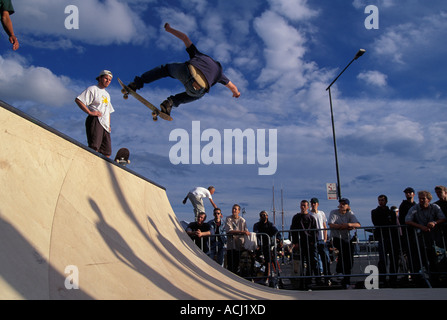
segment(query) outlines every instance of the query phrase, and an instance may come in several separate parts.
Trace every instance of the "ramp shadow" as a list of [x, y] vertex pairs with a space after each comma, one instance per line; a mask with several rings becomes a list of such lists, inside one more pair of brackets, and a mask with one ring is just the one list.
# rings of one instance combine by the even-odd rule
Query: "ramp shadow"
[[[1, 236], [0, 247], [0, 254], [1, 258], [0, 269], [0, 276], [24, 299], [31, 300], [54, 299], [58, 297], [62, 299], [76, 299], [89, 300], [93, 299], [90, 295], [83, 291], [82, 288], [69, 290], [65, 288], [65, 280], [68, 275], [61, 274], [43, 256], [13, 225], [1, 218], [0, 213], [0, 232]], [[47, 272], [48, 277], [44, 275]]]

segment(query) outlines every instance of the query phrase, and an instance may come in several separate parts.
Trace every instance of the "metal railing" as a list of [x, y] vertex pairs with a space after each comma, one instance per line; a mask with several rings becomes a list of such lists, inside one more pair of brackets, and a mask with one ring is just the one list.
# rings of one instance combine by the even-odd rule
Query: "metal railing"
[[[201, 248], [205, 247], [209, 256], [231, 271], [251, 281], [279, 288], [304, 290], [312, 288], [347, 287], [365, 287], [365, 282], [371, 275], [371, 269], [378, 272], [379, 287], [420, 287], [447, 286], [447, 263], [445, 231], [442, 225], [429, 232], [423, 232], [408, 226], [363, 227], [347, 232], [343, 238], [331, 236], [331, 229], [326, 229], [328, 238], [326, 242], [318, 240], [318, 232], [324, 229], [294, 230], [283, 230], [271, 237], [262, 233], [257, 233], [257, 244], [250, 248], [244, 247], [242, 239], [245, 236], [217, 235], [201, 238]], [[229, 248], [234, 250], [227, 250], [227, 244], [231, 244]], [[233, 248], [232, 243], [238, 243]]]

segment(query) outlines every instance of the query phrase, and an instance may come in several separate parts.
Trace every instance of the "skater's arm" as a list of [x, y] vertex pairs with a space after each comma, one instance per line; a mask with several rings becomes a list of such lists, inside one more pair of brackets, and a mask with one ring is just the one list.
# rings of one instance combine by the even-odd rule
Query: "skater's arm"
[[166, 23], [164, 26], [165, 30], [173, 35], [183, 41], [187, 49], [188, 48], [192, 45], [192, 42], [187, 35], [173, 28], [168, 24], [170, 23]]
[[10, 43], [13, 44], [13, 50], [17, 50], [19, 47], [19, 43], [14, 33], [13, 26], [10, 16], [9, 12], [8, 11], [4, 11], [2, 12], [1, 13], [1, 22], [5, 31], [7, 34], [9, 38]]
[[226, 85], [224, 85], [232, 91], [233, 95], [233, 97], [238, 98], [239, 98], [241, 94], [240, 93], [238, 90], [238, 89], [231, 81]]
[[212, 205], [216, 210], [217, 206], [211, 198], [209, 199]]
[[91, 111], [82, 101], [77, 98], [76, 97], [75, 101], [79, 108], [89, 115], [91, 116], [95, 116], [100, 117], [102, 115], [101, 112], [97, 111]]

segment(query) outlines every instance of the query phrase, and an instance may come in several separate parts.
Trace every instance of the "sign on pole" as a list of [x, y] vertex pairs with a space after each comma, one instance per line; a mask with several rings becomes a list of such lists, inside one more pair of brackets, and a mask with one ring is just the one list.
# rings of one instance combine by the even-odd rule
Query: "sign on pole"
[[336, 183], [327, 183], [327, 196], [328, 200], [337, 200], [337, 187]]

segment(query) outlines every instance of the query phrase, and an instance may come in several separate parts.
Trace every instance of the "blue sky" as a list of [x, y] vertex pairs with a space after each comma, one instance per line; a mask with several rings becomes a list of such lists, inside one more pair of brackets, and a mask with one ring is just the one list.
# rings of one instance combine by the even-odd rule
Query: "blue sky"
[[[0, 37], [0, 99], [20, 109], [77, 140], [86, 144], [84, 128], [85, 115], [73, 101], [88, 86], [94, 84], [100, 70], [109, 69], [116, 75], [109, 89], [116, 112], [112, 116], [112, 138], [114, 152], [124, 146], [131, 150], [131, 169], [166, 187], [173, 208], [180, 220], [192, 220], [191, 204], [180, 204], [188, 190], [195, 186], [216, 186], [215, 201], [227, 216], [233, 203], [239, 203], [246, 211], [245, 217], [251, 230], [261, 210], [272, 211], [272, 186], [276, 189], [276, 209], [281, 210], [279, 189], [283, 189], [286, 230], [290, 225], [291, 217], [299, 210], [299, 200], [319, 197], [321, 209], [327, 214], [339, 204], [326, 199], [326, 183], [336, 181], [329, 100], [326, 88], [362, 47], [367, 53], [353, 63], [332, 88], [338, 150], [342, 196], [350, 199], [353, 211], [364, 226], [371, 224], [370, 211], [377, 206], [377, 195], [388, 194], [389, 205], [399, 205], [404, 197], [403, 190], [408, 186], [432, 192], [435, 185], [446, 184], [447, 124], [445, 77], [447, 46], [447, 9], [443, 0], [422, 1], [372, 0], [313, 1], [309, 0], [226, 0], [220, 1], [190, 0], [167, 1], [149, 0], [76, 0], [62, 1], [40, 0], [13, 0], [16, 13], [11, 17], [21, 46], [17, 52], [12, 51], [4, 33]], [[198, 48], [222, 63], [226, 74], [238, 87], [243, 96], [235, 100], [228, 89], [218, 84], [202, 100], [179, 107], [172, 112], [174, 122], [152, 121], [150, 111], [134, 99], [123, 101], [116, 76], [128, 83], [135, 76], [163, 63], [186, 61], [188, 57], [182, 42], [163, 30], [165, 22], [189, 35]], [[169, 155], [176, 142], [168, 140], [174, 129], [184, 130], [193, 139], [193, 121], [200, 121], [201, 133], [209, 128], [224, 137], [224, 130], [277, 130], [277, 169], [274, 175], [258, 175], [259, 164], [172, 164]], [[156, 105], [172, 94], [182, 91], [181, 84], [173, 79], [166, 79], [146, 86], [140, 93]], [[79, 8], [79, 29], [66, 30], [64, 22], [68, 16], [64, 10], [69, 4]], [[378, 9], [379, 29], [367, 29], [364, 24], [369, 15], [364, 9], [372, 4]], [[201, 141], [200, 151], [209, 143]], [[209, 218], [212, 207], [206, 202]], [[276, 224], [280, 227], [281, 221], [277, 216]]]

